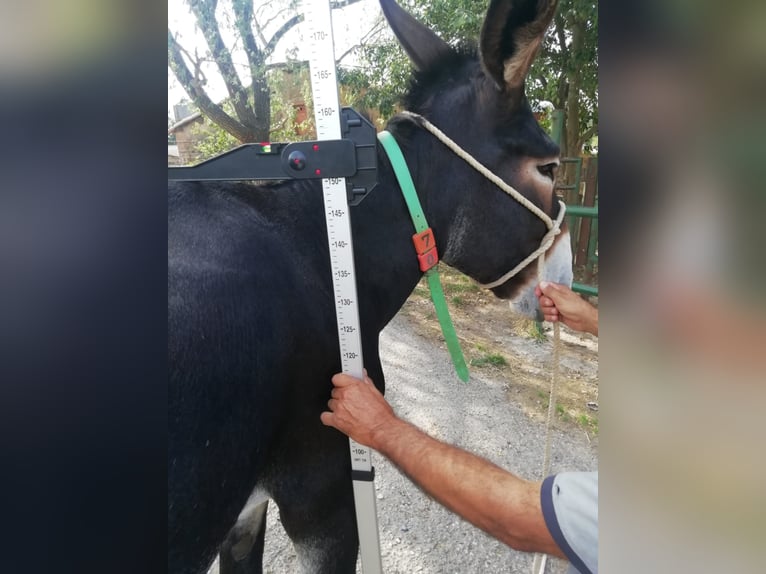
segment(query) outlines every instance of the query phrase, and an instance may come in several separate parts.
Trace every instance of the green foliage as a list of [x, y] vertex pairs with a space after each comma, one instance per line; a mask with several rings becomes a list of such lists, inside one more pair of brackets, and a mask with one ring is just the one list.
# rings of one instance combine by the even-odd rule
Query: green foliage
[[[201, 124], [195, 124], [191, 129], [192, 136], [196, 141], [194, 146], [194, 150], [198, 155], [199, 161], [205, 160], [238, 146], [240, 143], [235, 137], [227, 132], [217, 125], [207, 120]], [[232, 106], [229, 102], [225, 102], [222, 107], [228, 113], [233, 113]]]
[[192, 128], [192, 132], [199, 138], [193, 149], [199, 154], [199, 161], [208, 159], [223, 152], [237, 147], [240, 143], [236, 138], [215, 124], [209, 124], [207, 125], [196, 125]]
[[[270, 141], [284, 142], [313, 139], [315, 131], [313, 112], [311, 108], [311, 96], [307, 65], [299, 63], [293, 64], [271, 70], [267, 78], [270, 92], [271, 106]], [[241, 144], [235, 137], [216, 124], [207, 122], [192, 129], [198, 141], [194, 149], [199, 154], [200, 160], [204, 160], [234, 148]], [[233, 105], [227, 99], [222, 106], [226, 113], [233, 114]], [[306, 112], [304, 121], [299, 121], [298, 106], [306, 106]]]
[[396, 110], [400, 99], [406, 88], [411, 72], [409, 60], [394, 39], [384, 43], [370, 45], [363, 48], [360, 57], [365, 69], [368, 88], [360, 99], [360, 103], [369, 108], [377, 108], [384, 117], [392, 115]]
[[562, 421], [567, 422], [571, 421], [572, 419], [570, 415], [564, 406], [557, 402], [555, 409], [557, 414]]
[[[295, 109], [291, 102], [276, 102], [276, 116], [271, 110], [275, 76], [279, 79], [279, 72], [291, 68], [299, 49], [296, 45], [282, 47], [283, 38], [304, 19], [298, 0], [277, 0], [269, 2], [254, 2], [250, 0], [235, 0], [220, 4], [215, 0], [185, 0], [194, 17], [199, 37], [203, 37], [207, 46], [199, 53], [186, 32], [180, 34], [168, 28], [168, 65], [179, 83], [206, 117], [233, 135], [241, 142], [256, 142], [276, 136], [282, 139], [295, 139], [294, 135], [303, 135], [311, 129], [308, 124], [293, 128]], [[219, 76], [226, 85], [230, 106], [214, 101], [206, 88], [208, 73]], [[224, 137], [212, 136], [201, 146], [225, 146], [228, 140]], [[333, 3], [339, 10], [360, 0], [345, 0]]]
[[[315, 137], [315, 129], [309, 73], [309, 69], [306, 63], [292, 62], [288, 66], [272, 70], [268, 76], [268, 82], [271, 95], [271, 109], [270, 140], [284, 142], [311, 139]], [[299, 110], [299, 105], [304, 107], [305, 113]]]
[[[527, 79], [527, 91], [534, 111], [541, 112], [539, 120], [544, 129], [550, 130], [549, 102], [556, 108], [566, 110], [567, 127], [564, 131], [563, 151], [570, 156], [579, 153], [572, 146], [588, 145], [597, 130], [598, 119], [597, 50], [598, 25], [597, 0], [560, 0], [557, 14]], [[361, 66], [353, 68], [341, 67], [338, 71], [342, 105], [350, 105], [360, 111], [377, 110], [382, 117], [388, 117], [396, 111], [401, 96], [406, 90], [411, 71], [409, 60], [391, 33], [387, 32], [376, 39], [363, 44], [358, 51]], [[256, 66], [250, 70], [251, 74], [267, 73], [270, 98], [270, 139], [274, 141], [290, 141], [312, 137], [314, 125], [307, 65], [292, 61], [271, 69]], [[399, 0], [401, 5], [453, 46], [477, 44], [488, 0]], [[212, 132], [199, 147], [204, 154], [216, 154], [236, 145], [234, 139]], [[296, 85], [307, 107], [304, 122], [296, 121], [295, 95]], [[231, 105], [224, 104], [226, 114], [243, 122]], [[246, 88], [249, 106], [255, 98], [251, 86]], [[222, 26], [237, 24], [235, 14], [223, 11], [232, 21]], [[287, 12], [295, 13], [295, 5], [290, 1]], [[273, 49], [270, 44], [268, 49], [261, 46], [264, 55]]]
[[[382, 112], [377, 104], [375, 98], [370, 97], [369, 93], [371, 89], [371, 77], [368, 72], [355, 68], [349, 68], [339, 67], [337, 71], [337, 75], [339, 86], [341, 105], [352, 107], [357, 111], [363, 114], [369, 114], [375, 111]], [[388, 113], [383, 115], [389, 116], [393, 108], [389, 107]], [[395, 98], [392, 93], [392, 104]]]
[[[578, 135], [578, 141], [569, 143], [569, 155], [577, 155], [580, 150], [571, 150], [572, 146], [588, 143], [591, 137], [582, 138], [590, 129], [595, 131], [598, 121], [598, 2], [593, 0], [560, 0], [556, 16], [545, 38], [537, 59], [533, 64], [527, 79], [527, 92], [532, 102], [550, 101], [556, 109], [567, 110], [566, 122], [576, 122], [576, 127], [567, 125], [566, 131]], [[574, 96], [570, 99], [570, 90]]]
[[529, 331], [530, 337], [536, 341], [536, 342], [541, 343], [547, 340], [546, 334], [544, 332], [542, 323], [538, 321], [530, 321]]
[[481, 287], [468, 277], [464, 275], [449, 275], [445, 272], [443, 280], [445, 291], [451, 294], [468, 293], [477, 293], [481, 291]]
[[421, 285], [417, 285], [419, 286], [416, 286], [413, 292], [416, 295], [420, 297], [426, 298], [430, 297], [430, 293], [429, 288]]
[[[377, 108], [384, 117], [395, 113], [401, 95], [406, 91], [411, 73], [410, 63], [405, 53], [391, 33], [388, 38], [363, 47], [359, 57], [365, 64], [368, 87], [362, 102], [370, 108]], [[398, 0], [400, 5], [453, 46], [463, 45], [467, 42], [474, 42], [478, 39], [481, 26], [487, 7], [487, 0]]]
[[454, 46], [462, 45], [468, 42], [478, 42], [481, 28], [488, 4], [488, 0], [408, 0], [401, 3], [408, 11], [434, 31], [445, 41]]
[[501, 355], [496, 353], [492, 353], [478, 358], [472, 359], [469, 363], [473, 366], [481, 367], [488, 366], [493, 366], [498, 367], [507, 366], [508, 364], [507, 360]]
[[581, 414], [578, 418], [579, 424], [586, 430], [591, 430], [596, 435], [598, 435], [599, 427], [598, 419], [590, 416], [586, 414]]

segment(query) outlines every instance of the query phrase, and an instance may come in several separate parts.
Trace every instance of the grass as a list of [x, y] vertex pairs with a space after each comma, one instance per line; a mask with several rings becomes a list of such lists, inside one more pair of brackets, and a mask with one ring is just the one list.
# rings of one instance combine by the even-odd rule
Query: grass
[[420, 297], [426, 298], [430, 298], [430, 292], [428, 288], [419, 284], [415, 288], [413, 292], [416, 295]]
[[[576, 416], [572, 416], [565, 405], [557, 402], [555, 409], [557, 417], [564, 422], [575, 422], [586, 431], [590, 432], [593, 437], [599, 435], [599, 423], [597, 418], [584, 414], [580, 414]], [[538, 407], [543, 411], [546, 411], [548, 407], [547, 398], [548, 400], [548, 394], [538, 389], [537, 396], [544, 401], [544, 403]]]
[[445, 292], [452, 294], [478, 293], [483, 289], [467, 276], [456, 270], [444, 265], [440, 267], [440, 275]]
[[[480, 369], [495, 370], [499, 376], [509, 375], [517, 363], [517, 356], [512, 348], [504, 348], [507, 343], [499, 344], [501, 339], [492, 339], [484, 325], [477, 325], [477, 329], [466, 329], [465, 326], [480, 322], [486, 308], [498, 304], [491, 295], [480, 288], [474, 281], [446, 265], [440, 265], [440, 273], [443, 287], [457, 331], [466, 338], [461, 340], [470, 367]], [[582, 429], [590, 438], [598, 435], [598, 415], [583, 412], [579, 405], [580, 401], [563, 392], [559, 403], [554, 408], [556, 421], [561, 425]], [[414, 290], [412, 300], [416, 305], [407, 307], [408, 314], [427, 332], [427, 336], [439, 342], [443, 341], [430, 300], [430, 291], [424, 277]], [[535, 371], [529, 375], [529, 380], [523, 376], [520, 381], [513, 381], [530, 392], [520, 394], [520, 400], [529, 402], [529, 407], [544, 417], [547, 416], [549, 396], [546, 388], [549, 383], [549, 373], [539, 373]], [[540, 325], [531, 320], [510, 314], [504, 334], [510, 333], [536, 343], [548, 342], [551, 338], [550, 334], [541, 330]], [[507, 311], [507, 303], [502, 301], [503, 311]], [[522, 365], [526, 359], [523, 355], [521, 359]]]
[[451, 293], [478, 293], [481, 289], [476, 283], [458, 282], [454, 283], [447, 283], [446, 289]]
[[599, 431], [599, 426], [598, 419], [590, 416], [586, 414], [581, 414], [578, 418], [578, 423], [586, 430], [590, 430], [597, 436]]
[[496, 353], [491, 353], [478, 358], [475, 358], [470, 361], [470, 364], [477, 367], [488, 366], [488, 365], [498, 367], [507, 366], [508, 364], [507, 360], [501, 355]]
[[543, 330], [542, 322], [530, 321], [529, 332], [531, 338], [538, 342], [543, 342], [547, 340], [547, 336]]

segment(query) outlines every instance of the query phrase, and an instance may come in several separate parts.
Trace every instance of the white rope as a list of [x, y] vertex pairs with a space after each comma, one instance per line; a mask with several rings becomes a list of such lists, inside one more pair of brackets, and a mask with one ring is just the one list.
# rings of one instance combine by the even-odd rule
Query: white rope
[[[559, 214], [554, 222], [554, 225], [543, 238], [540, 246], [521, 262], [511, 270], [495, 281], [486, 284], [478, 283], [481, 287], [492, 289], [504, 283], [523, 269], [535, 259], [544, 260], [544, 254], [549, 249], [556, 237], [560, 232], [560, 225], [563, 219], [566, 209], [565, 204], [559, 200], [560, 206]], [[542, 280], [542, 275], [539, 271], [539, 280]]]
[[[537, 249], [510, 271], [497, 280], [487, 284], [478, 284], [486, 288], [493, 288], [504, 283], [537, 258], [537, 268], [538, 282], [542, 281], [546, 252], [560, 232], [560, 228], [566, 209], [565, 204], [561, 201], [558, 215], [555, 221], [487, 168], [422, 116], [408, 111], [403, 111], [402, 114], [413, 119], [431, 133], [457, 155], [512, 197], [540, 218], [545, 223], [548, 230]], [[552, 372], [547, 419], [542, 474], [543, 479], [549, 474], [551, 463], [550, 449], [551, 451], [552, 424], [555, 411], [555, 396], [560, 367], [560, 324], [554, 321], [554, 339]], [[533, 574], [543, 574], [547, 564], [547, 555], [536, 553], [533, 564]]]
[[412, 119], [433, 135], [459, 157], [509, 195], [541, 219], [549, 230], [542, 239], [539, 247], [514, 268], [495, 281], [486, 284], [478, 283], [481, 287], [490, 289], [503, 284], [518, 273], [534, 260], [544, 256], [545, 252], [550, 248], [555, 238], [560, 232], [560, 228], [566, 209], [565, 204], [559, 200], [560, 207], [558, 216], [555, 221], [529, 200], [486, 167], [475, 159], [472, 155], [464, 150], [455, 142], [425, 118], [415, 113], [403, 110], [400, 114]]
[[509, 185], [490, 170], [483, 165], [424, 117], [409, 111], [403, 111], [401, 114], [415, 120], [466, 162], [500, 188], [519, 202], [545, 222], [548, 229], [553, 228], [553, 222], [550, 217], [520, 193]]
[[[560, 369], [560, 325], [558, 321], [553, 323], [554, 335], [552, 373], [549, 394], [549, 401], [546, 425], [546, 431], [541, 478], [544, 479], [550, 474], [551, 460], [552, 426], [555, 410], [555, 399]], [[544, 574], [547, 564], [547, 555], [536, 552], [533, 564], [532, 574]], [[544, 258], [544, 253], [538, 259], [538, 266], [537, 271], [539, 283], [543, 278]]]

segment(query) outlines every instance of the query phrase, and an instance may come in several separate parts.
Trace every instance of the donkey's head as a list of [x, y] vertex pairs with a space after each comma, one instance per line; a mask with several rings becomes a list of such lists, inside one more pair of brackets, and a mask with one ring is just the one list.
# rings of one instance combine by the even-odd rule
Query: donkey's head
[[[415, 70], [413, 82], [404, 102], [408, 110], [424, 116], [471, 155], [554, 220], [560, 208], [554, 194], [554, 180], [559, 161], [559, 149], [537, 123], [525, 94], [525, 79], [556, 8], [556, 0], [492, 0], [482, 28], [479, 55], [465, 50], [455, 50], [392, 1], [381, 0], [383, 11], [399, 41], [411, 59]], [[444, 261], [484, 284], [493, 284], [537, 249], [548, 229], [542, 220], [455, 154], [411, 119], [396, 115], [388, 126], [416, 164], [413, 174]], [[498, 297], [516, 299], [516, 308], [531, 316], [537, 307], [533, 292], [537, 267], [534, 261], [516, 276], [491, 288]], [[568, 232], [564, 228], [546, 254], [546, 280], [572, 284], [571, 257]]]

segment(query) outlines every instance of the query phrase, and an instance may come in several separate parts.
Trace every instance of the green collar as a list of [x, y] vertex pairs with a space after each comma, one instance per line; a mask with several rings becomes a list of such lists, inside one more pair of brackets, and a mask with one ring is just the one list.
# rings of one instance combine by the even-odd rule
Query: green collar
[[421, 269], [426, 275], [436, 313], [456, 371], [460, 379], [467, 383], [469, 377], [469, 373], [448, 309], [438, 273], [438, 255], [433, 234], [428, 224], [415, 189], [407, 164], [396, 140], [388, 131], [383, 131], [378, 134], [378, 139], [383, 147], [392, 165], [416, 231], [413, 240]]

